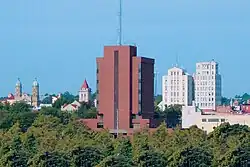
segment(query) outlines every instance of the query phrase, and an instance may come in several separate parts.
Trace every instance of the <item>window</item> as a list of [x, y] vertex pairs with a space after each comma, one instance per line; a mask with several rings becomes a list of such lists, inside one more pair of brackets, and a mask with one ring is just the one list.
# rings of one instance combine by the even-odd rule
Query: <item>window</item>
[[207, 122], [206, 119], [202, 119], [202, 122]]
[[225, 122], [225, 119], [221, 119], [221, 122]]
[[97, 67], [96, 73], [99, 73], [99, 69]]
[[219, 119], [208, 119], [208, 122], [219, 122]]
[[140, 129], [140, 124], [133, 124], [133, 128], [136, 129]]
[[132, 119], [136, 119], [136, 114], [132, 114]]
[[97, 80], [97, 85], [99, 82], [99, 80]]
[[103, 123], [97, 123], [97, 128], [103, 128]]

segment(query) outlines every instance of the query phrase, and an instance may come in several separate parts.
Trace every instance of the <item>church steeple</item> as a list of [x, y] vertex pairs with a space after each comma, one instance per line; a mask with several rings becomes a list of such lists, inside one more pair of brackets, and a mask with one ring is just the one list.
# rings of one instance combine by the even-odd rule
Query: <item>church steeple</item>
[[18, 79], [15, 86], [15, 96], [16, 98], [20, 98], [22, 95], [22, 84], [20, 80], [20, 78], [18, 78]]
[[35, 79], [33, 82], [32, 87], [32, 106], [34, 107], [38, 107], [39, 105], [39, 84], [36, 78]]
[[86, 102], [86, 103], [90, 102], [91, 98], [91, 89], [90, 89], [86, 79], [85, 78], [83, 85], [82, 85], [80, 90], [79, 93], [79, 102]]

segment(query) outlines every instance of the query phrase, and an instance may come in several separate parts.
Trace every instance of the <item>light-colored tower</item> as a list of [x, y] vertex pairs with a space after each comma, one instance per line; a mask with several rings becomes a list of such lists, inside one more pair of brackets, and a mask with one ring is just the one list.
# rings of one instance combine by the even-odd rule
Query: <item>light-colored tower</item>
[[82, 102], [89, 103], [91, 99], [91, 89], [90, 89], [86, 80], [85, 78], [83, 85], [82, 85], [80, 90], [79, 91], [79, 102]]
[[163, 76], [162, 81], [162, 98], [164, 106], [163, 109], [165, 109], [165, 105], [169, 106], [170, 105], [186, 105], [184, 106], [192, 105], [192, 102], [194, 98], [193, 95], [193, 77], [187, 73], [186, 72], [184, 69], [176, 67], [172, 67], [174, 68], [169, 69], [167, 75]]
[[33, 108], [34, 107], [38, 107], [39, 105], [39, 84], [37, 80], [38, 79], [35, 79], [32, 86], [32, 96], [31, 99]]
[[22, 95], [22, 84], [20, 80], [20, 79], [19, 77], [17, 83], [16, 81], [15, 92], [15, 99], [20, 99]]
[[197, 106], [202, 109], [208, 109], [215, 110], [217, 106], [221, 105], [221, 100], [222, 96], [221, 91], [221, 75], [219, 74], [218, 63], [213, 60], [209, 62], [201, 62], [196, 64], [196, 74], [194, 75], [195, 81], [195, 100], [196, 106]]

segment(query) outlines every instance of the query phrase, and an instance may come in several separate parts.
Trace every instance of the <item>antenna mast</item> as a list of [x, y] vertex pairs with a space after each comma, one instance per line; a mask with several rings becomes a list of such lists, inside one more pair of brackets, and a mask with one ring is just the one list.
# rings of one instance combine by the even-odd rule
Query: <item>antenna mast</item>
[[122, 43], [122, 0], [119, 0], [119, 16], [118, 14], [119, 18], [119, 27], [118, 31], [119, 35], [119, 44], [121, 47]]
[[178, 60], [178, 51], [176, 54], [176, 66], [177, 68], [179, 63]]

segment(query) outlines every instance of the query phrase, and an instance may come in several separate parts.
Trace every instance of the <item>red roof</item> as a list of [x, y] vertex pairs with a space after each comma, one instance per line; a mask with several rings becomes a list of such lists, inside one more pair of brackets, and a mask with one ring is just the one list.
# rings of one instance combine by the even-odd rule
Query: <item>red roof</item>
[[86, 79], [85, 79], [83, 84], [81, 88], [84, 89], [89, 89], [88, 83], [87, 83]]
[[8, 96], [8, 100], [14, 100], [15, 98], [13, 94], [11, 92]]
[[73, 104], [70, 105], [73, 106], [75, 108], [77, 108], [77, 105]]

